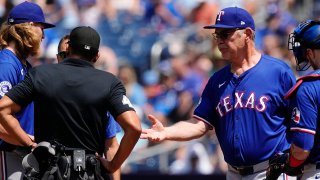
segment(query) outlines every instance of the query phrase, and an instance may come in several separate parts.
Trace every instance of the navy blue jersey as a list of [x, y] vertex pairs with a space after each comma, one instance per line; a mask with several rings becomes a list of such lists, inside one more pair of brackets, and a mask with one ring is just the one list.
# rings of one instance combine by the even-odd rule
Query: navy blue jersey
[[297, 87], [295, 96], [293, 96], [292, 101], [292, 111], [291, 126], [290, 130], [292, 131], [293, 143], [299, 147], [310, 151], [310, 154], [306, 162], [310, 163], [314, 163], [320, 161], [320, 122], [320, 113], [319, 115], [320, 107], [320, 74], [320, 70], [312, 72], [308, 76], [318, 75], [318, 78], [308, 79], [303, 80], [303, 83], [298, 87]]
[[[16, 57], [14, 53], [6, 49], [3, 49], [0, 53], [0, 98], [1, 98], [14, 86], [20, 82], [24, 79], [26, 74], [31, 67], [31, 65], [27, 62], [26, 66], [22, 64], [20, 60]], [[34, 133], [34, 107], [33, 103], [31, 103], [19, 112], [15, 114], [21, 125], [21, 126], [28, 134], [33, 135]], [[4, 143], [4, 141], [0, 140], [0, 149], [5, 149], [8, 147], [7, 143]]]
[[290, 115], [288, 107], [288, 102], [283, 99], [284, 94], [295, 84], [295, 77], [289, 66], [282, 61], [263, 54], [257, 65], [243, 73], [238, 77], [231, 73], [231, 69], [230, 64], [213, 75], [206, 86], [199, 103], [194, 112], [194, 118], [203, 121], [213, 128], [214, 127], [224, 155], [225, 161], [230, 164], [236, 166], [244, 166], [253, 165], [268, 159], [276, 153], [288, 149], [290, 145], [286, 136], [287, 126], [286, 120]]

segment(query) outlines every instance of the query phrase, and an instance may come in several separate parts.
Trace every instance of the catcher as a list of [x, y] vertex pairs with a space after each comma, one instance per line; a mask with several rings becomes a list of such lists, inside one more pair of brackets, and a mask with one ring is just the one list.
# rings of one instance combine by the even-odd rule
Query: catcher
[[291, 121], [292, 142], [289, 154], [280, 157], [274, 160], [272, 165], [270, 166], [267, 179], [273, 179], [278, 175], [280, 171], [293, 176], [299, 176], [301, 180], [320, 179], [320, 124], [319, 122], [320, 116], [319, 112], [320, 108], [320, 96], [319, 92], [320, 86], [320, 21], [307, 20], [307, 21], [300, 23], [294, 30], [294, 32], [290, 34], [288, 43], [289, 47], [289, 50], [292, 50], [297, 62], [297, 70], [306, 70], [311, 66], [315, 70], [305, 76], [300, 77], [297, 81], [297, 84], [286, 94], [285, 99], [290, 99], [291, 101], [292, 112]]

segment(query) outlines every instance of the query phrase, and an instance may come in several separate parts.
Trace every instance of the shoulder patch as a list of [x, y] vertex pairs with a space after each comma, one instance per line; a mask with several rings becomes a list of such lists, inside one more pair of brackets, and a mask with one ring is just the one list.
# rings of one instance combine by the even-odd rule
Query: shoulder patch
[[5, 93], [7, 93], [12, 87], [11, 83], [8, 81], [4, 81], [0, 82], [0, 95], [1, 97], [5, 95]]
[[292, 112], [291, 120], [298, 124], [299, 124], [300, 120], [300, 110], [296, 107], [295, 107]]
[[127, 105], [132, 108], [134, 108], [129, 99], [124, 95], [123, 94], [123, 98], [122, 101], [123, 105]]

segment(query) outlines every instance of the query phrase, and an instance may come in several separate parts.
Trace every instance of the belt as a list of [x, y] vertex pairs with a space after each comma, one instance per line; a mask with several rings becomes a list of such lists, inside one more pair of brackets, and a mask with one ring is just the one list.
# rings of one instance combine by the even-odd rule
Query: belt
[[254, 169], [253, 166], [242, 167], [238, 167], [232, 166], [232, 168], [234, 168], [239, 174], [243, 176], [250, 175], [254, 173]]
[[[76, 150], [83, 150], [85, 149], [75, 148], [66, 148], [63, 152], [63, 154], [71, 156], [73, 155], [73, 151]], [[85, 150], [85, 154], [88, 155], [95, 155], [95, 152], [89, 150]]]
[[230, 170], [239, 174], [242, 176], [245, 176], [253, 174], [257, 172], [262, 171], [267, 169], [269, 165], [269, 161], [267, 160], [252, 166], [242, 166], [236, 167], [238, 166], [233, 166], [229, 164], [228, 165], [229, 170]]

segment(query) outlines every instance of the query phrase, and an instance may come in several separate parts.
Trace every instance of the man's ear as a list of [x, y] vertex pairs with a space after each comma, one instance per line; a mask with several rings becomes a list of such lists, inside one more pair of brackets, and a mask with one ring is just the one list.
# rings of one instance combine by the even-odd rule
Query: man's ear
[[247, 38], [246, 36], [246, 40], [254, 39], [253, 38], [254, 31], [253, 30], [249, 28], [245, 28], [244, 33], [245, 35], [246, 33]]
[[[70, 52], [70, 47], [69, 43], [66, 47], [66, 51], [68, 52]], [[69, 53], [69, 54], [70, 54], [71, 53]]]
[[308, 60], [311, 60], [315, 58], [315, 54], [313, 50], [309, 48], [308, 47], [305, 51], [305, 55]]

